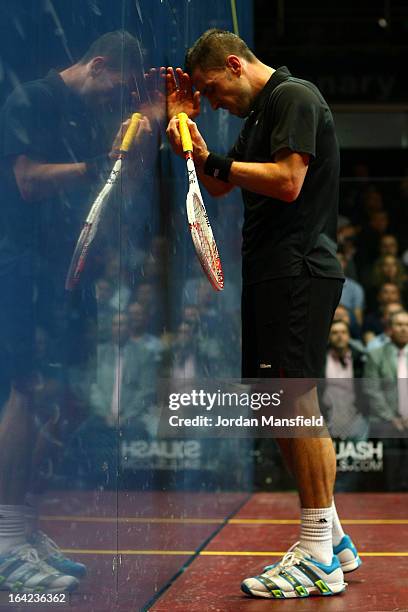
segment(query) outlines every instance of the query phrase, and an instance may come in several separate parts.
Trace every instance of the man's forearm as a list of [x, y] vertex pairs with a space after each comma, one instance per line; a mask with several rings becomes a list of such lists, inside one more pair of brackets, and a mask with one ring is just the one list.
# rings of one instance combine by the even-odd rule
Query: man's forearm
[[249, 191], [287, 202], [293, 202], [297, 197], [299, 192], [296, 185], [289, 174], [277, 163], [258, 163], [240, 162], [234, 161], [231, 167], [229, 177], [229, 181], [233, 184]]
[[205, 174], [203, 168], [198, 169], [197, 172], [200, 180], [210, 194], [215, 197], [224, 195], [237, 186], [246, 190], [289, 202], [293, 201], [297, 195], [290, 177], [286, 178], [280, 170], [276, 163], [258, 163], [238, 162], [234, 161], [231, 166], [229, 174], [229, 182], [227, 183], [212, 177]]
[[[277, 153], [274, 161], [261, 163], [236, 161], [213, 154], [207, 151], [200, 155], [198, 165], [202, 173], [218, 183], [237, 186], [248, 191], [286, 202], [294, 202], [299, 196], [307, 170], [309, 156], [283, 149]], [[221, 177], [225, 180], [220, 181]]]
[[216, 197], [220, 197], [227, 194], [234, 188], [234, 184], [224, 182], [217, 179], [209, 176], [205, 174], [203, 168], [196, 168], [198, 177], [200, 181], [211, 196]]
[[77, 188], [83, 184], [89, 183], [91, 178], [88, 172], [88, 167], [85, 162], [62, 164], [54, 164], [35, 162], [24, 156], [19, 156], [14, 165], [14, 172], [18, 188], [23, 199], [29, 202], [34, 202], [54, 195], [62, 190], [70, 191]]

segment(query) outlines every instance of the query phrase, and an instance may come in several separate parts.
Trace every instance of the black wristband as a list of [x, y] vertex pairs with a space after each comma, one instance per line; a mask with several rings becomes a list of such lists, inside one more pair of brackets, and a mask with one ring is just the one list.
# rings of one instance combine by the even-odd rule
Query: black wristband
[[109, 175], [110, 171], [112, 167], [112, 161], [108, 154], [104, 154], [85, 160], [86, 166], [86, 172], [88, 177], [92, 179], [96, 179], [101, 178], [106, 179]]
[[231, 158], [212, 153], [210, 153], [204, 165], [204, 173], [209, 176], [216, 178], [225, 182], [228, 182], [229, 178], [229, 174], [231, 166], [234, 160]]

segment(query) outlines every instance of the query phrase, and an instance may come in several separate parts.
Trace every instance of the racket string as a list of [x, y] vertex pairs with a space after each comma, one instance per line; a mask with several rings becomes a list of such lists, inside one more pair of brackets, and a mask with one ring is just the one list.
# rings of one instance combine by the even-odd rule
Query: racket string
[[198, 234], [202, 250], [207, 262], [221, 283], [223, 279], [220, 260], [217, 248], [214, 239], [209, 231], [209, 222], [204, 208], [199, 198], [194, 194], [193, 199], [194, 211], [196, 222], [195, 227]]

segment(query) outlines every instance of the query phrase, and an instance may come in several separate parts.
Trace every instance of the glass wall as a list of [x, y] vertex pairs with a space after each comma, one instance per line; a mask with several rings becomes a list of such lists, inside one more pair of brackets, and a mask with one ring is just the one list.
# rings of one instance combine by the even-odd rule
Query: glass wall
[[[188, 185], [185, 162], [172, 154], [166, 138], [167, 116], [161, 67], [183, 65], [185, 51], [206, 28], [236, 29], [251, 44], [251, 2], [169, 0], [3, 1], [1, 26], [1, 176], [2, 180], [0, 245], [1, 305], [1, 460], [0, 511], [10, 513], [14, 561], [33, 571], [37, 556], [48, 561], [41, 578], [43, 591], [71, 592], [70, 605], [74, 609], [133, 610], [146, 606], [246, 498], [251, 484], [251, 458], [241, 440], [169, 439], [159, 433], [159, 411], [156, 393], [162, 379], [182, 381], [190, 378], [239, 377], [240, 231], [242, 210], [239, 192], [218, 203], [209, 197], [204, 198], [220, 249], [226, 279], [224, 292], [214, 292], [197, 263], [187, 223], [185, 201]], [[210, 146], [225, 153], [240, 127], [224, 110], [210, 114], [204, 101], [198, 123]], [[133, 113], [139, 113], [136, 133], [128, 155], [121, 155], [122, 141]], [[0, 605], [10, 604], [6, 588]], [[83, 237], [82, 250], [74, 250]], [[56, 553], [53, 541], [63, 550]]]

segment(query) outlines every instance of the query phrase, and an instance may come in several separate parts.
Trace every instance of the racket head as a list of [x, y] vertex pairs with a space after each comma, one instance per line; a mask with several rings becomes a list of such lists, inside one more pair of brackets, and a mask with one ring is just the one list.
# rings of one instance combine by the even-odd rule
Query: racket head
[[224, 290], [224, 277], [220, 257], [216, 243], [199, 188], [196, 186], [189, 190], [187, 197], [186, 204], [189, 227], [197, 256], [204, 272], [213, 288], [218, 291]]
[[86, 262], [87, 257], [90, 244], [92, 240], [92, 224], [86, 222], [83, 227], [74, 251], [66, 278], [65, 285], [65, 289], [69, 291], [73, 291], [77, 285], [79, 281]]
[[66, 290], [71, 291], [76, 287], [80, 279], [80, 277], [85, 265], [90, 245], [96, 234], [99, 222], [114, 185], [119, 181], [122, 168], [122, 158], [119, 158], [115, 163], [105, 184], [95, 200], [90, 210], [82, 229], [74, 251], [66, 278], [65, 285]]

